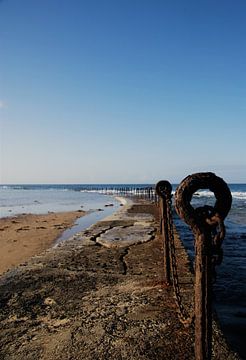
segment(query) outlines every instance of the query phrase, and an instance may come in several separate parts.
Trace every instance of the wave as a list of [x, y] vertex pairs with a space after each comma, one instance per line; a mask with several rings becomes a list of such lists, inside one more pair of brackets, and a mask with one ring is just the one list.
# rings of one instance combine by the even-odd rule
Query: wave
[[[194, 195], [194, 197], [207, 197], [209, 198], [214, 197], [214, 193], [210, 191], [206, 190], [200, 190], [202, 191], [197, 191]], [[233, 198], [241, 200], [246, 200], [246, 192], [244, 191], [231, 191], [231, 194]]]
[[246, 199], [246, 192], [232, 192], [232, 196], [237, 199]]
[[24, 186], [14, 185], [0, 185], [0, 189], [3, 190], [13, 190], [11, 189], [18, 190], [24, 190]]
[[32, 190], [32, 191], [36, 190], [55, 191], [65, 191], [76, 190], [75, 188], [66, 186], [54, 185], [0, 185], [0, 190], [26, 190], [24, 191]]
[[[20, 184], [12, 185], [0, 185], [0, 190], [4, 191], [9, 190], [34, 190], [57, 191], [70, 191], [89, 192], [105, 194], [112, 194], [112, 195], [121, 193], [123, 194], [125, 193], [135, 195], [139, 194], [140, 195], [147, 191], [151, 188], [154, 190], [154, 185], [142, 184], [133, 184], [129, 185], [119, 184], [112, 185], [108, 184], [98, 185], [76, 184], [42, 185], [37, 184], [19, 185]], [[233, 198], [239, 200], [246, 200], [246, 184], [238, 185], [236, 190], [232, 184], [231, 193]], [[206, 190], [197, 190], [193, 196], [195, 198], [213, 198], [214, 196], [213, 192]], [[172, 193], [174, 196], [176, 186], [175, 185]]]

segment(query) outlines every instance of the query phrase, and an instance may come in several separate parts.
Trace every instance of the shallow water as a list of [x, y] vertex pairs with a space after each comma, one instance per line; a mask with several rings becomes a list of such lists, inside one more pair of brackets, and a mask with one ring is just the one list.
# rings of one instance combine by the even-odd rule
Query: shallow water
[[86, 229], [92, 225], [110, 215], [116, 211], [117, 211], [120, 205], [119, 201], [115, 201], [115, 199], [112, 199], [113, 207], [111, 206], [107, 207], [102, 211], [100, 211], [96, 210], [89, 213], [82, 217], [77, 219], [73, 227], [64, 231], [62, 235], [56, 240], [55, 246], [56, 246], [63, 241], [64, 241], [70, 238], [77, 233]]
[[12, 216], [25, 213], [40, 214], [51, 212], [57, 212], [83, 210], [88, 211], [100, 208], [104, 209], [105, 204], [113, 203], [115, 205], [118, 203], [113, 196], [91, 192], [83, 192], [54, 187], [48, 188], [46, 186], [43, 188], [30, 188], [29, 190], [9, 187], [4, 188], [0, 185], [0, 217]]

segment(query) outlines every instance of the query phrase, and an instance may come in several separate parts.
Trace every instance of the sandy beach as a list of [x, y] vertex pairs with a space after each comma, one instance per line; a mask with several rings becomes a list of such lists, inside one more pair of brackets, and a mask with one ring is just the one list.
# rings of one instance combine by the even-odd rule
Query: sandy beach
[[65, 230], [73, 225], [76, 219], [86, 214], [83, 210], [78, 211], [57, 213], [53, 213], [38, 215], [30, 214], [13, 217], [3, 218], [0, 219], [0, 239], [1, 253], [0, 274], [1, 274], [14, 267], [26, 261], [33, 256], [38, 254], [52, 246], [55, 241], [63, 232]]

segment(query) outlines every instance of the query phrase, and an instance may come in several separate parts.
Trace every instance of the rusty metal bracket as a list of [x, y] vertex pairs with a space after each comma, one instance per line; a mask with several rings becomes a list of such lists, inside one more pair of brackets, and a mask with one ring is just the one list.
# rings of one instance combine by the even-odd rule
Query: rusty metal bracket
[[206, 221], [204, 224], [204, 220], [197, 211], [193, 207], [190, 203], [193, 195], [197, 190], [202, 189], [208, 189], [215, 194], [216, 201], [214, 207], [209, 209], [213, 211], [210, 218], [211, 222], [213, 220], [212, 216], [218, 215], [220, 219], [224, 220], [229, 212], [231, 207], [232, 199], [231, 193], [227, 185], [223, 179], [210, 172], [206, 172], [204, 173], [198, 173], [191, 175], [187, 176], [180, 184], [175, 193], [175, 206], [178, 214], [186, 223], [199, 232], [203, 232]]
[[[195, 237], [195, 356], [196, 360], [207, 360], [211, 359], [212, 337], [212, 279], [213, 271], [212, 264], [216, 261], [213, 261], [213, 252], [217, 252], [218, 259], [221, 255], [220, 251], [222, 242], [225, 235], [225, 228], [223, 222], [231, 207], [232, 197], [229, 188], [223, 179], [210, 172], [204, 173], [197, 173], [186, 177], [178, 187], [175, 193], [175, 207], [178, 214], [191, 228]], [[191, 204], [191, 200], [194, 193], [200, 189], [208, 189], [214, 193], [216, 199], [214, 207], [206, 206], [200, 207], [195, 209]]]
[[160, 180], [156, 185], [156, 192], [158, 196], [163, 197], [167, 195], [171, 196], [172, 190], [172, 186], [169, 181], [165, 180]]

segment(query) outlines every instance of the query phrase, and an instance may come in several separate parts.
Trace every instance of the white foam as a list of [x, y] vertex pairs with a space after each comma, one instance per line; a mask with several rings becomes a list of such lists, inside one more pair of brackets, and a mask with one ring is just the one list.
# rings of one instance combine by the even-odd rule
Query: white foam
[[[208, 190], [198, 190], [195, 194], [195, 196], [200, 197], [214, 197], [214, 193]], [[246, 192], [232, 191], [231, 194], [233, 198], [238, 199], [242, 199], [242, 200], [246, 199]]]
[[126, 205], [130, 203], [129, 199], [123, 198], [124, 197], [115, 196], [115, 199], [119, 201], [122, 205]]
[[246, 199], [246, 192], [232, 192], [232, 196], [237, 199]]

